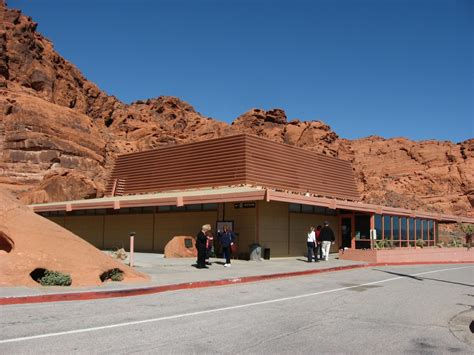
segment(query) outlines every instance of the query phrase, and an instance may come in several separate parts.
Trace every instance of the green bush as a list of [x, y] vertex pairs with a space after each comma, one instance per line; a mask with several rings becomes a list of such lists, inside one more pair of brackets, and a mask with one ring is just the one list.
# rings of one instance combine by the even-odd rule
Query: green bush
[[123, 279], [123, 271], [117, 268], [113, 268], [115, 269], [111, 269], [101, 274], [100, 278], [102, 282], [106, 282], [105, 281], [110, 279], [112, 281], [122, 281]]
[[419, 248], [423, 248], [426, 244], [426, 241], [422, 239], [418, 239], [416, 242], [416, 246], [421, 247]]
[[42, 286], [70, 286], [72, 282], [71, 276], [67, 274], [64, 274], [60, 272], [48, 270], [46, 270], [44, 274], [38, 281]]

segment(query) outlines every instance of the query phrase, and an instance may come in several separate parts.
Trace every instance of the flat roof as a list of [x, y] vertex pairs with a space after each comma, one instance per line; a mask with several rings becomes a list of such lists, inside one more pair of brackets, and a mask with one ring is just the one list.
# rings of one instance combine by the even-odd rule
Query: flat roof
[[320, 197], [308, 194], [285, 191], [257, 186], [229, 186], [227, 187], [206, 188], [190, 190], [180, 190], [156, 193], [108, 197], [83, 200], [78, 200], [30, 205], [34, 212], [67, 211], [94, 209], [115, 209], [135, 207], [160, 206], [168, 205], [179, 206], [194, 204], [253, 201], [261, 200], [293, 203], [360, 212], [409, 217], [413, 218], [432, 219], [442, 222], [451, 222], [474, 223], [474, 218], [404, 209], [331, 198]]

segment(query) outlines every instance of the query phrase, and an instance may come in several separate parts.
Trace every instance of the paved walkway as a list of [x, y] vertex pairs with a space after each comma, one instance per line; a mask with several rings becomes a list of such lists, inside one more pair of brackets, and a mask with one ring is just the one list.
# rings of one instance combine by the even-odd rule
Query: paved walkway
[[[273, 275], [301, 273], [337, 268], [350, 268], [364, 263], [337, 259], [337, 254], [332, 255], [329, 261], [321, 261], [317, 263], [307, 263], [305, 257], [274, 258], [270, 260], [254, 261], [232, 260], [232, 267], [224, 267], [223, 259], [211, 259], [212, 265], [207, 269], [197, 269], [192, 265], [196, 263], [194, 258], [164, 258], [162, 254], [135, 253], [135, 266], [136, 270], [150, 275], [151, 281], [144, 283], [134, 283], [108, 282], [100, 286], [88, 287], [43, 287], [39, 286], [34, 288], [24, 287], [0, 287], [0, 299], [4, 298], [73, 293], [103, 292], [123, 290], [129, 290], [192, 283], [217, 282], [221, 280], [235, 279], [237, 283], [242, 278], [251, 278], [257, 280], [261, 276], [267, 277]], [[128, 263], [128, 259], [123, 262]]]

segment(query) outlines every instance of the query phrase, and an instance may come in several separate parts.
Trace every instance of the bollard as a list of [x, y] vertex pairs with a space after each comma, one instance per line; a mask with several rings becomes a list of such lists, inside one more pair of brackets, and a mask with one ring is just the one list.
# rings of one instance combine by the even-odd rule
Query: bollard
[[134, 266], [134, 238], [135, 234], [136, 233], [132, 232], [130, 234], [130, 251], [129, 266], [132, 267]]

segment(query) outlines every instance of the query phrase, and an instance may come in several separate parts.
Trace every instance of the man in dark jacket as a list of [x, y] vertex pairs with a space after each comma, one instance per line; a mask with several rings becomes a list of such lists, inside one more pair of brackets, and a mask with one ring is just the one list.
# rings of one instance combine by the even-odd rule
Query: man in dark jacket
[[197, 233], [196, 242], [196, 248], [198, 252], [197, 261], [197, 268], [200, 269], [204, 268], [208, 268], [205, 264], [207, 249], [206, 247], [208, 238], [205, 234], [211, 230], [211, 226], [208, 224], [205, 225], [203, 225], [201, 231]]
[[322, 245], [323, 260], [328, 261], [330, 248], [331, 244], [335, 243], [335, 238], [334, 233], [330, 227], [329, 226], [329, 222], [325, 221], [322, 228], [321, 229], [320, 234], [320, 238]]
[[231, 265], [230, 259], [231, 257], [232, 250], [231, 248], [234, 243], [235, 237], [235, 236], [234, 232], [229, 229], [227, 225], [223, 226], [223, 231], [218, 231], [218, 237], [223, 249], [223, 253], [226, 260], [224, 267], [230, 267]]

